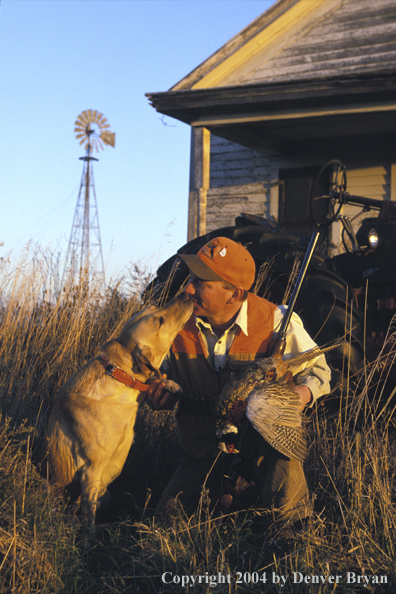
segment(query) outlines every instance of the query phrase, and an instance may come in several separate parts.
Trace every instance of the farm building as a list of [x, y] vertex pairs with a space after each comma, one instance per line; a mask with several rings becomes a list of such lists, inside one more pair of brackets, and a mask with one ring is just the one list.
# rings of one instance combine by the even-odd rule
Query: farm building
[[[392, 0], [280, 0], [168, 91], [147, 94], [157, 112], [185, 122], [191, 126], [191, 161], [188, 224], [188, 240], [220, 227], [234, 224], [235, 217], [242, 212], [261, 216], [289, 226], [299, 233], [310, 234], [313, 228], [309, 208], [310, 189], [319, 170], [329, 159], [339, 159], [347, 168], [347, 189], [350, 193], [379, 199], [396, 200], [396, 3]], [[340, 227], [338, 222], [328, 230], [329, 245], [336, 248], [340, 241]], [[344, 215], [353, 216], [359, 212], [351, 206], [344, 206]]]

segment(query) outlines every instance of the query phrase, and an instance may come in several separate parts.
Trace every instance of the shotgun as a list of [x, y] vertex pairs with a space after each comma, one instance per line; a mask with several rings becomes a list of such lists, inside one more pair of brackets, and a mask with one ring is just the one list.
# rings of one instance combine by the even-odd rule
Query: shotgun
[[318, 231], [313, 233], [296, 282], [286, 311], [283, 317], [280, 328], [276, 336], [271, 345], [268, 356], [272, 356], [276, 354], [283, 355], [286, 344], [286, 334], [299, 292], [303, 282], [315, 248], [320, 232]]

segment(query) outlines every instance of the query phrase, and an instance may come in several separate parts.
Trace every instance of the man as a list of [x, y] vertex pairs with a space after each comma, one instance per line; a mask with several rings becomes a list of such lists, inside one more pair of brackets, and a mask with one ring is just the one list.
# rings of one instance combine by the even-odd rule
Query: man
[[[277, 306], [249, 292], [255, 277], [255, 263], [246, 248], [230, 239], [219, 236], [208, 243], [195, 255], [180, 255], [190, 269], [190, 278], [185, 290], [194, 304], [193, 314], [177, 337], [163, 366], [163, 371], [183, 387], [183, 395], [179, 403], [176, 416], [178, 437], [185, 454], [160, 500], [157, 511], [165, 515], [173, 510], [179, 500], [188, 514], [195, 512], [204, 486], [212, 502], [218, 501], [221, 495], [225, 461], [231, 454], [219, 454], [215, 431], [214, 402], [234, 371], [241, 369], [254, 359], [265, 356], [282, 319], [285, 308]], [[301, 463], [277, 452], [256, 432], [250, 428], [250, 451], [248, 455], [259, 490], [263, 507], [271, 511], [272, 517], [282, 522], [300, 520], [311, 515], [312, 511], [307, 485]], [[294, 378], [296, 391], [300, 397], [302, 410], [329, 391], [330, 372], [323, 355], [300, 366]], [[305, 331], [299, 317], [293, 313], [287, 334], [284, 358], [289, 358], [313, 348], [315, 344]], [[154, 409], [169, 409], [175, 405], [175, 400], [165, 389], [162, 380], [155, 380], [146, 394]]]

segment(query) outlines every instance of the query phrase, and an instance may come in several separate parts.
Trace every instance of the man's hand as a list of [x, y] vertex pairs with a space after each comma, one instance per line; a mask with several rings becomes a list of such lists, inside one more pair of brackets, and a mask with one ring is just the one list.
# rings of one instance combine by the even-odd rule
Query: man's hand
[[298, 393], [301, 401], [301, 405], [300, 410], [303, 411], [305, 407], [309, 405], [311, 402], [312, 398], [312, 394], [309, 388], [305, 385], [301, 384], [302, 385], [296, 385], [294, 386], [294, 390]]
[[154, 410], [172, 410], [181, 396], [173, 394], [168, 391], [164, 380], [167, 378], [167, 374], [162, 374], [160, 379], [156, 378], [152, 378], [148, 380], [150, 387], [144, 394], [150, 407]]

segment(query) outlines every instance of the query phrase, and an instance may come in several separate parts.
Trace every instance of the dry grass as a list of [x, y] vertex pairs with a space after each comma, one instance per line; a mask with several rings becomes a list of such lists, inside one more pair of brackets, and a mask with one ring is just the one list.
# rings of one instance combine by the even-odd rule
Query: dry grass
[[[306, 472], [315, 503], [315, 515], [305, 530], [291, 536], [262, 525], [258, 506], [229, 516], [220, 523], [209, 512], [204, 499], [200, 511], [189, 519], [181, 513], [167, 527], [154, 519], [153, 509], [180, 456], [172, 413], [155, 413], [142, 406], [137, 423], [136, 438], [123, 473], [112, 486], [113, 502], [89, 551], [78, 544], [78, 521], [67, 512], [55, 489], [39, 476], [31, 460], [32, 450], [42, 434], [56, 388], [80, 365], [99, 352], [100, 344], [110, 338], [142, 305], [140, 284], [135, 290], [116, 284], [107, 288], [103, 294], [96, 288], [85, 289], [68, 287], [59, 295], [55, 292], [51, 257], [33, 261], [28, 258], [14, 271], [3, 264], [0, 301], [0, 400], [2, 411], [0, 450], [0, 592], [85, 594], [187, 592], [310, 592], [320, 593], [361, 591], [394, 592], [396, 577], [395, 547], [396, 525], [395, 494], [396, 452], [392, 400], [380, 407], [378, 403], [393, 364], [395, 335], [392, 326], [385, 349], [374, 367], [366, 372], [361, 383], [353, 381], [355, 393], [348, 394], [342, 408], [330, 414], [320, 406], [308, 423], [311, 446]], [[347, 572], [368, 576], [386, 576], [387, 584], [347, 584]], [[305, 582], [306, 576], [323, 576], [318, 583]], [[330, 584], [327, 576], [342, 576], [337, 584]], [[182, 583], [182, 576], [197, 576], [194, 582]], [[284, 576], [286, 585], [276, 582]]]
[[[142, 287], [138, 286], [126, 296], [121, 290], [120, 281], [108, 286], [103, 294], [100, 286], [86, 287], [66, 284], [60, 294], [56, 289], [54, 266], [47, 253], [30, 255], [28, 251], [17, 267], [12, 269], [7, 262], [0, 263], [0, 318], [1, 330], [0, 353], [0, 402], [2, 415], [12, 418], [16, 424], [25, 419], [34, 424], [39, 421], [38, 431], [42, 429], [40, 423], [47, 413], [55, 390], [88, 359], [98, 354], [101, 345], [119, 331], [123, 325], [141, 306], [140, 291]], [[39, 410], [45, 414], [38, 417]]]

